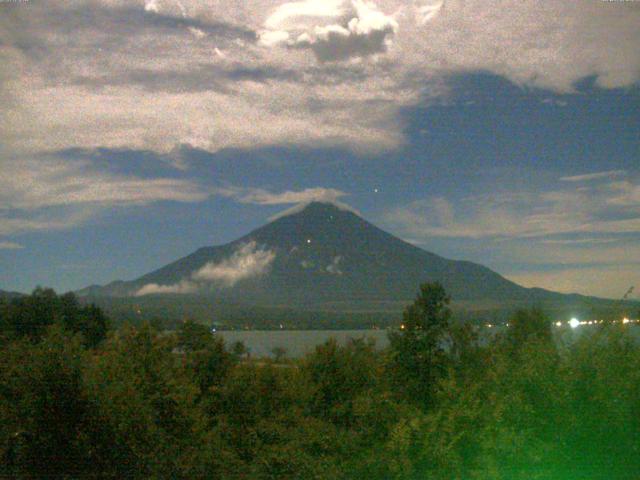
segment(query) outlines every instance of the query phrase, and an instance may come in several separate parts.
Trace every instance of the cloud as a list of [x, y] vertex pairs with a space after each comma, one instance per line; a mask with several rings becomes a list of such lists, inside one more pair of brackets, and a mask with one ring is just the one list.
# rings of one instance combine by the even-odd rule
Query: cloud
[[609, 298], [620, 299], [630, 285], [637, 285], [638, 281], [637, 266], [627, 267], [619, 266], [588, 268], [563, 268], [550, 271], [536, 271], [513, 273], [509, 273], [505, 275], [508, 279], [527, 287], [539, 287], [565, 293], [572, 293], [579, 292], [583, 294]]
[[22, 245], [14, 242], [6, 241], [0, 241], [0, 250], [4, 249], [11, 250], [18, 249], [22, 249], [25, 247]]
[[233, 186], [214, 188], [212, 194], [229, 198], [232, 198], [241, 203], [264, 205], [272, 205], [297, 204], [292, 207], [284, 211], [270, 217], [268, 221], [273, 221], [279, 218], [297, 213], [303, 210], [312, 202], [318, 202], [329, 203], [342, 210], [351, 212], [361, 217], [360, 212], [354, 208], [339, 200], [341, 198], [348, 195], [347, 193], [337, 189], [320, 187], [309, 188], [299, 191], [287, 191], [279, 193], [274, 193], [263, 189], [253, 188], [244, 188]]
[[607, 171], [588, 174], [561, 177], [559, 181], [572, 182], [583, 182], [595, 180], [608, 179], [619, 176], [623, 176], [627, 173], [623, 170], [610, 170], [612, 171]]
[[474, 239], [489, 238], [501, 239], [546, 237], [570, 233], [583, 234], [631, 234], [640, 232], [640, 185], [630, 179], [622, 181], [591, 185], [578, 189], [537, 192], [517, 191], [463, 198], [455, 203], [442, 197], [416, 201], [406, 206], [394, 209], [384, 216], [385, 221], [399, 228], [402, 234], [411, 238], [424, 239], [431, 237], [466, 238]]
[[89, 161], [52, 158], [39, 158], [37, 159], [17, 159], [11, 162], [2, 162], [3, 175], [0, 181], [0, 209], [32, 209], [60, 205], [67, 206], [77, 204], [124, 205], [142, 205], [159, 201], [195, 202], [205, 200], [209, 195], [203, 188], [193, 181], [169, 178], [141, 178], [119, 175], [97, 170]]
[[353, 0], [349, 2], [329, 2], [322, 4], [316, 0], [308, 0], [303, 2], [288, 3], [280, 6], [265, 22], [265, 26], [272, 29], [263, 31], [260, 36], [261, 43], [268, 47], [280, 45], [296, 48], [311, 49], [320, 61], [325, 62], [344, 60], [355, 57], [363, 57], [386, 52], [393, 36], [398, 29], [398, 24], [393, 17], [385, 14], [372, 4], [359, 0]]
[[81, 224], [85, 222], [96, 215], [96, 209], [89, 207], [76, 208], [74, 207], [68, 208], [67, 207], [60, 209], [47, 209], [40, 211], [31, 212], [5, 213], [0, 210], [0, 236], [19, 234], [31, 232], [44, 232], [67, 229]]
[[144, 178], [131, 175], [116, 174], [100, 168], [88, 159], [76, 159], [50, 155], [23, 157], [6, 154], [0, 158], [0, 235], [48, 230], [65, 229], [85, 222], [107, 208], [146, 205], [159, 201], [198, 202], [209, 198], [210, 192], [196, 181], [166, 177]]
[[173, 285], [159, 285], [155, 283], [147, 284], [135, 292], [133, 296], [141, 296], [153, 294], [185, 294], [196, 293], [198, 289], [197, 284], [185, 280]]
[[[635, 86], [640, 78], [640, 57], [637, 52], [640, 11], [632, 2], [556, 2], [542, 6], [537, 2], [468, 0], [380, 0], [376, 2], [323, 0], [285, 2], [230, 0], [224, 3], [195, 0], [79, 0], [29, 3], [27, 7], [4, 8], [0, 21], [0, 98], [0, 140], [13, 153], [30, 154], [74, 148], [121, 148], [168, 152], [183, 144], [213, 152], [228, 148], [250, 149], [271, 145], [341, 146], [369, 154], [401, 147], [405, 140], [401, 114], [404, 108], [450, 92], [443, 86], [451, 75], [482, 71], [500, 75], [518, 84], [571, 93], [579, 80], [592, 76], [602, 89]], [[232, 77], [238, 71], [295, 72], [291, 75], [267, 75], [263, 79]]]
[[152, 294], [165, 294], [169, 293], [182, 294], [196, 293], [212, 285], [230, 288], [240, 281], [267, 273], [276, 256], [276, 252], [258, 247], [255, 240], [242, 245], [228, 258], [220, 262], [209, 262], [194, 272], [188, 277], [175, 284], [167, 285], [160, 285], [153, 283], [145, 285], [136, 291], [132, 296], [142, 296]]
[[299, 191], [287, 191], [279, 193], [272, 193], [262, 189], [239, 189], [232, 194], [239, 202], [263, 205], [276, 205], [298, 203], [306, 203], [314, 201], [334, 202], [340, 198], [347, 195], [345, 192], [336, 189], [319, 187], [309, 188]]
[[218, 282], [227, 287], [235, 285], [238, 281], [261, 275], [267, 272], [276, 255], [274, 251], [261, 249], [257, 247], [256, 242], [252, 241], [242, 246], [230, 257], [222, 262], [217, 263], [209, 262], [191, 276], [195, 281], [214, 282]]
[[331, 263], [326, 267], [326, 271], [331, 274], [338, 275], [342, 275], [343, 273], [340, 268], [340, 264], [342, 261], [343, 257], [341, 256], [337, 256], [333, 258]]
[[[268, 221], [274, 221], [281, 218], [298, 213], [304, 210], [312, 201], [307, 202], [303, 202], [290, 208], [269, 217]], [[356, 214], [354, 215], [362, 216], [360, 212], [351, 206], [339, 201], [335, 200], [321, 200], [312, 200], [315, 201], [320, 201], [324, 203], [328, 203], [332, 205], [341, 210], [350, 212]]]
[[424, 25], [436, 16], [440, 11], [444, 5], [445, 0], [439, 0], [435, 1], [428, 1], [422, 5], [418, 5], [416, 8], [416, 17], [420, 25]]
[[616, 193], [612, 198], [608, 199], [608, 204], [623, 207], [637, 207], [640, 203], [640, 184], [635, 184], [627, 180], [614, 182], [610, 186]]
[[587, 245], [604, 244], [613, 243], [619, 241], [618, 239], [614, 238], [577, 238], [575, 239], [546, 239], [542, 240], [542, 243], [552, 245], [580, 245], [589, 244]]

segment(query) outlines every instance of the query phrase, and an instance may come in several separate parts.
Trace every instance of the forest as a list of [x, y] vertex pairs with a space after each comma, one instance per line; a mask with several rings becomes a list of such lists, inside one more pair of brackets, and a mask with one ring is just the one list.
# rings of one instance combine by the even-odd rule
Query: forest
[[165, 332], [149, 323], [114, 327], [98, 307], [81, 305], [73, 294], [57, 295], [53, 290], [37, 289], [30, 295], [0, 302], [0, 477], [36, 478], [399, 479], [632, 479], [640, 470], [640, 348], [630, 333], [631, 325], [604, 323], [568, 346], [554, 339], [549, 318], [539, 309], [518, 310], [509, 318], [509, 328], [489, 342], [481, 341], [478, 327], [453, 321], [449, 297], [439, 283], [422, 284], [414, 302], [405, 309], [401, 322], [389, 329], [390, 346], [382, 351], [367, 341], [355, 340], [342, 347], [330, 339], [302, 359], [288, 359], [283, 351], [274, 359], [252, 359], [241, 345], [226, 345], [204, 325], [191, 321], [182, 322], [175, 331]]

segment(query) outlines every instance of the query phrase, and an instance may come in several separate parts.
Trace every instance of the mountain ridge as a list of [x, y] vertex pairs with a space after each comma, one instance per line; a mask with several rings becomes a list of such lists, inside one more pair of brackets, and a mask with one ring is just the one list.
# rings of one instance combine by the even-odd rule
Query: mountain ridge
[[167, 294], [191, 294], [253, 304], [305, 306], [330, 302], [359, 302], [402, 301], [412, 299], [419, 284], [428, 281], [440, 281], [456, 301], [500, 301], [529, 303], [596, 298], [573, 294], [563, 294], [539, 288], [523, 287], [480, 264], [463, 260], [450, 260], [411, 244], [381, 229], [350, 210], [326, 202], [311, 202], [302, 208], [274, 220], [227, 244], [200, 248], [188, 255], [130, 281], [119, 280], [103, 286], [91, 286], [76, 292], [79, 296], [96, 297], [105, 296], [124, 297]]

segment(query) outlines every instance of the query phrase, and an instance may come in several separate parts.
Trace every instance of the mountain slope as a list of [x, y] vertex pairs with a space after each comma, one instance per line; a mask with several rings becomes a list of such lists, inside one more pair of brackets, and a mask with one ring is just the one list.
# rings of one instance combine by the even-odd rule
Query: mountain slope
[[330, 304], [337, 309], [348, 309], [354, 306], [371, 306], [387, 302], [405, 302], [413, 298], [419, 284], [426, 281], [440, 281], [456, 301], [471, 302], [545, 302], [580, 297], [563, 295], [540, 289], [527, 289], [508, 280], [484, 266], [470, 262], [449, 260], [411, 245], [374, 226], [354, 213], [331, 204], [314, 202], [299, 211], [279, 218], [237, 240], [226, 245], [202, 248], [183, 258], [132, 281], [112, 283], [103, 287], [91, 286], [77, 293], [86, 296], [144, 296], [154, 294], [189, 294], [248, 304], [310, 307]]
[[24, 294], [17, 292], [8, 291], [0, 290], [0, 299], [10, 300], [16, 298], [18, 298], [24, 295]]

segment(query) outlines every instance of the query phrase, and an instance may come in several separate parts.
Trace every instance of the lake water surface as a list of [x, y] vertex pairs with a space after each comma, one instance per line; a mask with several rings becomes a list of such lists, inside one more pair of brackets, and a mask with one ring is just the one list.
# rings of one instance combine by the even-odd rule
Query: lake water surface
[[[339, 345], [345, 345], [349, 339], [373, 339], [377, 348], [382, 349], [389, 345], [387, 330], [273, 330], [269, 331], [253, 330], [237, 330], [235, 331], [220, 331], [214, 334], [223, 337], [226, 343], [230, 345], [237, 341], [243, 342], [248, 349], [252, 357], [273, 357], [273, 351], [277, 346], [286, 349], [286, 356], [292, 358], [298, 358], [313, 351], [317, 345], [324, 343], [330, 338], [335, 338]], [[572, 330], [567, 324], [561, 327], [553, 327], [553, 333], [557, 343], [566, 345], [572, 343], [583, 335], [597, 331], [598, 325], [583, 325]], [[640, 326], [635, 319], [634, 324], [630, 324], [624, 327], [629, 329], [634, 339], [640, 342]], [[482, 329], [481, 336], [486, 335], [487, 339], [504, 330], [504, 327], [495, 327], [490, 329]]]
[[281, 347], [285, 349], [288, 357], [297, 358], [313, 351], [317, 345], [322, 344], [330, 338], [335, 338], [339, 345], [345, 345], [349, 339], [356, 339], [363, 338], [375, 340], [377, 348], [384, 348], [388, 345], [387, 330], [276, 330], [270, 331], [250, 330], [225, 331], [217, 332], [216, 335], [222, 336], [227, 344], [230, 345], [237, 341], [242, 341], [249, 350], [252, 357], [271, 357], [274, 348]]

